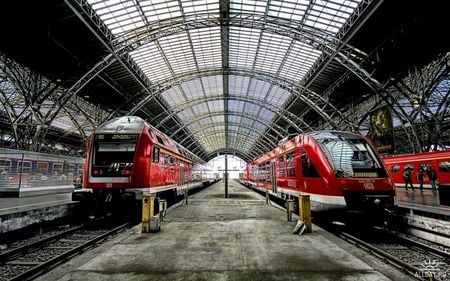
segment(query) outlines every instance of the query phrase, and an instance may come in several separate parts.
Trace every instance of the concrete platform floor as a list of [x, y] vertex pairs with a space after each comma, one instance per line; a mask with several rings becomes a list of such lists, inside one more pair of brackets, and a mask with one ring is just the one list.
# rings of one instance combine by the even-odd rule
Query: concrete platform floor
[[263, 197], [233, 181], [230, 181], [230, 199], [223, 199], [224, 185], [222, 181], [190, 197], [187, 205], [181, 206], [168, 214], [159, 233], [140, 233], [140, 225], [101, 246], [74, 259], [41, 277], [37, 280], [207, 280], [378, 280], [410, 280], [410, 278], [365, 253], [317, 227], [313, 225], [313, 233], [300, 236], [290, 233], [297, 222], [286, 222], [286, 213], [276, 208], [267, 206]]

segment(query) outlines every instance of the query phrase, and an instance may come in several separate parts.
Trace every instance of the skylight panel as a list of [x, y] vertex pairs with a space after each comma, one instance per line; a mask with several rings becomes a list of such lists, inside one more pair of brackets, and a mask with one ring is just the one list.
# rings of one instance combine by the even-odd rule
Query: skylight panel
[[264, 108], [260, 108], [258, 116], [258, 118], [261, 118], [268, 121], [272, 120], [275, 117], [275, 113]]
[[224, 120], [225, 116], [223, 115], [213, 115], [215, 116], [211, 116], [211, 119], [213, 123], [219, 123], [223, 124], [224, 122]]
[[271, 86], [271, 84], [270, 83], [252, 78], [250, 81], [250, 86], [248, 92], [248, 96], [252, 96], [256, 99], [262, 101], [264, 101], [265, 97], [266, 97]]
[[209, 108], [212, 112], [223, 112], [224, 110], [224, 104], [223, 100], [216, 100], [214, 101], [210, 101], [207, 103]]
[[195, 63], [194, 58], [191, 51], [189, 39], [186, 32], [174, 34], [163, 38], [161, 38], [159, 42], [167, 60], [169, 63], [171, 68], [176, 75], [183, 73], [196, 71], [197, 69]]
[[312, 47], [301, 42], [295, 41], [290, 51], [285, 62], [281, 68], [280, 77], [298, 83], [301, 81], [309, 70], [319, 58], [321, 56], [322, 52], [318, 50], [312, 48]]
[[241, 101], [232, 100], [228, 100], [228, 109], [231, 111], [238, 112], [242, 112], [244, 109], [245, 102]]
[[220, 27], [215, 27], [211, 28], [205, 28], [197, 29], [189, 31], [196, 59], [200, 70], [203, 69], [220, 68], [222, 65], [221, 48], [221, 44]]
[[250, 82], [250, 77], [244, 76], [229, 75], [229, 87], [228, 92], [230, 96], [246, 96], [247, 94], [248, 86]]
[[186, 16], [198, 15], [204, 13], [212, 15], [217, 14], [217, 18], [219, 15], [219, 1], [215, 0], [185, 0], [181, 1], [181, 2], [183, 9], [183, 10]]
[[272, 88], [268, 95], [267, 102], [268, 103], [276, 107], [282, 107], [282, 106], [287, 99], [291, 96], [291, 93], [279, 87], [272, 87]]
[[181, 84], [181, 87], [184, 92], [186, 96], [189, 100], [195, 100], [204, 97], [204, 93], [202, 88], [201, 81], [198, 77], [197, 79], [185, 82]]
[[106, 1], [102, 3], [97, 3], [88, 0], [88, 3], [92, 3], [92, 7], [100, 18], [106, 25], [110, 29], [113, 34], [117, 34], [121, 32], [125, 32], [133, 29], [141, 27], [145, 25], [145, 23], [140, 15], [139, 17], [139, 12], [132, 1]]
[[246, 102], [244, 110], [246, 113], [254, 116], [258, 114], [260, 107], [254, 104], [247, 102]]
[[230, 67], [241, 69], [249, 69], [253, 68], [255, 60], [259, 39], [261, 30], [255, 29], [235, 27], [230, 27], [229, 36], [230, 37], [229, 44], [229, 61]]
[[249, 0], [233, 0], [231, 1], [230, 2], [230, 11], [233, 13], [249, 13], [258, 15], [262, 15], [264, 14], [266, 9], [267, 1]]
[[222, 75], [219, 75], [215, 76], [210, 76], [201, 78], [205, 91], [205, 95], [209, 97], [210, 96], [223, 96], [223, 77]]
[[278, 17], [291, 20], [302, 20], [310, 4], [309, 0], [308, 1], [304, 0], [305, 1], [271, 1], [270, 4], [268, 14], [269, 16]]
[[263, 72], [276, 73], [281, 65], [282, 61], [285, 56], [289, 46], [291, 39], [286, 37], [275, 34], [268, 33], [264, 32], [260, 42], [258, 54], [255, 63], [255, 69]]
[[162, 93], [161, 94], [161, 95], [167, 102], [169, 104], [173, 107], [176, 107], [186, 103], [187, 102], [185, 97], [181, 90], [181, 87], [179, 86], [174, 86], [167, 90]]
[[202, 115], [210, 112], [209, 111], [207, 104], [208, 103], [201, 103], [192, 106], [192, 111], [196, 113], [198, 115]]
[[151, 42], [129, 53], [132, 58], [141, 69], [145, 73], [149, 80], [154, 82], [162, 79], [166, 79], [170, 77], [170, 71], [162, 56], [162, 55], [154, 42]]

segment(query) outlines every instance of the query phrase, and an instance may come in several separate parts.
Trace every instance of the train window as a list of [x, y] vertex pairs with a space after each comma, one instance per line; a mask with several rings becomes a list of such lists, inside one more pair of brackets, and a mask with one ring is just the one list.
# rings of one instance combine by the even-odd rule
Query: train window
[[11, 160], [7, 159], [0, 159], [0, 172], [5, 173], [10, 173], [11, 171]]
[[17, 171], [18, 173], [22, 172], [24, 174], [29, 173], [27, 174], [31, 173], [31, 162], [27, 161], [23, 161], [23, 168], [22, 165], [22, 161], [20, 161], [18, 162]]
[[160, 159], [160, 148], [155, 146], [153, 148], [152, 162], [157, 163], [159, 163]]
[[439, 171], [444, 172], [450, 172], [450, 162], [446, 161], [447, 162], [440, 162], [439, 165]]
[[113, 163], [131, 163], [134, 161], [135, 151], [136, 144], [128, 142], [124, 143], [113, 143], [99, 142], [96, 148], [96, 152], [94, 156], [94, 164], [97, 165], [109, 166]]
[[398, 165], [393, 165], [391, 168], [391, 172], [395, 174], [395, 173], [399, 173], [400, 171], [400, 166]]
[[176, 162], [176, 159], [172, 157], [170, 157], [170, 166], [175, 166]]
[[157, 137], [158, 142], [162, 145], [164, 145], [164, 143], [161, 137], [157, 135], [156, 137]]
[[75, 165], [71, 164], [68, 164], [67, 167], [67, 176], [72, 177], [74, 176], [75, 172]]
[[37, 162], [37, 165], [36, 172], [40, 174], [48, 174], [48, 170], [49, 166], [48, 163], [44, 162]]
[[53, 169], [53, 174], [62, 174], [63, 172], [63, 164], [61, 163], [54, 163], [53, 166], [52, 171]]
[[312, 178], [316, 178], [320, 177], [315, 167], [311, 161], [308, 155], [304, 149], [301, 149], [302, 173], [303, 176], [306, 177]]
[[296, 175], [295, 168], [296, 170], [295, 156], [294, 152], [289, 152], [291, 153], [286, 154], [286, 173], [287, 177], [295, 177]]

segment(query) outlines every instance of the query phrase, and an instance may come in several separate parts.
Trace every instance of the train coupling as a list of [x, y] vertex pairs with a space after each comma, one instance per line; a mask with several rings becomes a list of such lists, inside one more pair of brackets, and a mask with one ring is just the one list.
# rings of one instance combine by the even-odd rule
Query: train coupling
[[93, 199], [93, 193], [91, 189], [84, 189], [80, 190], [74, 190], [72, 193], [72, 201], [80, 201], [78, 202], [88, 201]]

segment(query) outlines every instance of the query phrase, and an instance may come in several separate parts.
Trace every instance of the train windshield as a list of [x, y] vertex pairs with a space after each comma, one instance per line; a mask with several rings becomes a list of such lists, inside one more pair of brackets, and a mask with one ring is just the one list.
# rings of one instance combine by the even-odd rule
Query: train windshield
[[132, 163], [134, 159], [135, 149], [136, 144], [132, 143], [99, 143], [96, 147], [96, 151], [94, 159], [94, 165], [108, 165], [112, 163], [124, 162], [125, 163]]
[[335, 171], [337, 177], [386, 177], [386, 172], [372, 147], [366, 142], [366, 140], [356, 135], [351, 134], [330, 132], [331, 133], [322, 133], [314, 135], [313, 136], [316, 140]]

